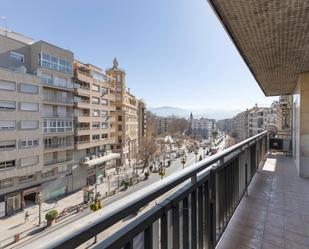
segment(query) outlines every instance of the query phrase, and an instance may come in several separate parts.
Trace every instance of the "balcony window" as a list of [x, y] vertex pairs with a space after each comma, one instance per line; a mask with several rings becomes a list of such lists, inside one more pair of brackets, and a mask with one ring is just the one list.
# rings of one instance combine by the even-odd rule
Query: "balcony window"
[[92, 97], [92, 104], [100, 104], [100, 99], [97, 97]]
[[102, 124], [101, 128], [102, 126], [102, 129], [107, 129], [108, 127], [108, 122], [102, 122], [101, 126]]
[[45, 73], [41, 73], [41, 76], [43, 83], [51, 85], [53, 84], [53, 75]]
[[93, 135], [92, 136], [92, 140], [95, 141], [99, 140], [100, 138], [100, 134], [95, 134]]
[[101, 110], [101, 116], [103, 117], [107, 117], [108, 115], [108, 111], [104, 110]]
[[104, 140], [108, 138], [108, 134], [101, 134], [101, 139]]
[[14, 101], [4, 101], [0, 100], [0, 110], [5, 110], [9, 111], [17, 109], [16, 108], [16, 102]]
[[108, 94], [108, 88], [102, 87], [101, 88], [101, 93], [104, 94]]
[[10, 140], [8, 141], [0, 141], [0, 150], [11, 150], [16, 148], [16, 141], [14, 140]]
[[93, 109], [93, 117], [99, 117], [100, 113], [100, 110], [95, 109], [94, 111]]
[[21, 102], [20, 103], [20, 110], [23, 111], [32, 111], [34, 112], [39, 110], [39, 104], [37, 103]]
[[11, 51], [10, 54], [10, 58], [11, 60], [19, 62], [24, 63], [25, 59], [23, 54]]
[[92, 129], [99, 129], [100, 127], [100, 122], [96, 122], [92, 123]]
[[16, 166], [15, 161], [16, 160], [11, 160], [9, 161], [4, 161], [0, 162], [0, 169], [7, 169], [12, 168]]
[[44, 120], [43, 125], [44, 129], [44, 133], [59, 133], [72, 132], [73, 130], [73, 121], [71, 120], [59, 120], [47, 119], [49, 120]]
[[20, 122], [20, 129], [24, 130], [31, 129], [35, 129], [39, 128], [39, 122], [36, 120], [23, 120], [21, 121]]
[[25, 83], [21, 83], [20, 86], [20, 92], [24, 93], [37, 94], [39, 91], [39, 87], [36, 85], [29, 84]]
[[9, 91], [15, 91], [16, 89], [16, 84], [15, 82], [0, 80], [0, 90]]
[[53, 56], [51, 56], [45, 53], [39, 53], [39, 62], [42, 67], [57, 71], [62, 72], [66, 74], [72, 74], [72, 63], [63, 59]]
[[1, 120], [0, 123], [0, 131], [13, 130], [17, 129], [16, 128], [16, 121], [10, 120]]
[[101, 104], [106, 106], [107, 104], [108, 106], [108, 100], [103, 98], [101, 98]]

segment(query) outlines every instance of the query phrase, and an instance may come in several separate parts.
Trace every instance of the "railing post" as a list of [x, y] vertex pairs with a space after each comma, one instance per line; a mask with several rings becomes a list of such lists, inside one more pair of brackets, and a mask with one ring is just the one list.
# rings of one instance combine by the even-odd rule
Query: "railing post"
[[246, 161], [245, 166], [245, 193], [247, 197], [248, 195], [248, 165]]
[[216, 245], [216, 175], [215, 171], [211, 169], [210, 171], [209, 186], [209, 218], [208, 227], [209, 237], [208, 235], [209, 241], [209, 247], [210, 249], [214, 249]]

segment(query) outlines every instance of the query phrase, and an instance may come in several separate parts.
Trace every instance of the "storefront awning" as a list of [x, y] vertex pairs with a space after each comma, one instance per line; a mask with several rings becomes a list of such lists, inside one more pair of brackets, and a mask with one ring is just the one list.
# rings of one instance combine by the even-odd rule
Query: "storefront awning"
[[120, 158], [120, 154], [116, 153], [110, 153], [106, 155], [101, 157], [84, 162], [81, 163], [82, 166], [92, 167], [93, 166], [101, 164], [105, 162]]

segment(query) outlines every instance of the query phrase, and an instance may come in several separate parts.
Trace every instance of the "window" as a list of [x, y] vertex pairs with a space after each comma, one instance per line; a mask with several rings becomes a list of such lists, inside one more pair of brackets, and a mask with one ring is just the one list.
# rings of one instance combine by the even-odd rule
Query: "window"
[[40, 66], [57, 71], [59, 71], [68, 74], [72, 74], [72, 63], [63, 59], [57, 57], [51, 56], [47, 54], [43, 53], [39, 53], [39, 60]]
[[52, 170], [45, 172], [41, 174], [42, 178], [44, 178], [49, 177], [54, 175], [54, 171]]
[[93, 109], [93, 117], [99, 117], [100, 113], [100, 110], [95, 109], [94, 111]]
[[121, 87], [117, 87], [116, 91], [118, 92], [116, 93], [121, 93], [122, 92], [122, 88]]
[[23, 63], [24, 61], [24, 55], [16, 52], [11, 51], [10, 54], [11, 61], [12, 60], [16, 61], [21, 62]]
[[5, 169], [15, 167], [15, 160], [11, 160], [9, 161], [4, 161], [0, 162], [0, 169]]
[[8, 188], [14, 186], [14, 183], [13, 178], [10, 178], [6, 179], [0, 180], [0, 189]]
[[101, 116], [103, 117], [107, 117], [108, 115], [108, 111], [104, 110], [101, 110]]
[[0, 101], [0, 110], [15, 110], [16, 108], [16, 102], [12, 101]]
[[21, 140], [20, 143], [20, 147], [23, 148], [35, 147], [39, 145], [39, 139], [31, 139], [27, 140]]
[[2, 120], [0, 122], [0, 131], [10, 130], [14, 130], [16, 127], [16, 123], [15, 121], [5, 120], [6, 121]]
[[24, 93], [28, 93], [37, 94], [39, 91], [39, 87], [36, 85], [29, 84], [23, 83], [21, 83], [20, 86], [20, 91]]
[[36, 180], [36, 179], [35, 175], [27, 175], [29, 176], [25, 176], [19, 177], [19, 183], [23, 183]]
[[118, 73], [116, 77], [117, 81], [117, 82], [121, 82], [121, 75], [119, 74]]
[[49, 84], [53, 84], [53, 75], [45, 73], [42, 73], [41, 76], [43, 83]]
[[15, 91], [16, 89], [16, 84], [15, 82], [0, 80], [0, 90], [11, 91]]
[[118, 125], [118, 131], [122, 131], [122, 125]]
[[101, 134], [101, 139], [104, 140], [108, 138], [108, 134]]
[[67, 88], [68, 87], [67, 80], [66, 78], [61, 77], [57, 77], [57, 81], [56, 84], [57, 86]]
[[38, 111], [39, 109], [39, 104], [37, 103], [21, 102], [20, 103], [20, 110], [23, 111]]
[[108, 105], [108, 100], [103, 98], [101, 98], [101, 104], [104, 105]]
[[43, 123], [44, 133], [55, 133], [72, 132], [73, 130], [73, 121], [71, 120], [59, 120], [47, 119], [46, 121], [45, 119]]
[[122, 116], [118, 116], [118, 121], [122, 122], [120, 121], [122, 121]]
[[8, 141], [0, 141], [0, 150], [11, 150], [16, 148], [16, 141], [14, 140], [10, 140]]
[[100, 91], [100, 86], [95, 84], [92, 84], [92, 90], [98, 92]]
[[20, 129], [37, 129], [39, 126], [39, 122], [36, 120], [22, 120], [24, 121], [20, 121]]
[[102, 87], [101, 88], [101, 93], [104, 94], [108, 94], [108, 88]]
[[92, 123], [92, 129], [99, 129], [100, 127], [100, 122], [96, 122]]
[[108, 122], [102, 122], [102, 129], [107, 129], [108, 127]]
[[100, 138], [100, 134], [94, 134], [93, 136], [92, 134], [92, 139], [93, 141], [101, 139]]
[[92, 97], [92, 104], [100, 104], [100, 99], [97, 97]]
[[24, 167], [25, 167], [38, 164], [39, 160], [39, 156], [31, 156], [33, 157], [28, 157], [22, 158], [20, 159], [21, 163], [21, 165], [19, 166]]

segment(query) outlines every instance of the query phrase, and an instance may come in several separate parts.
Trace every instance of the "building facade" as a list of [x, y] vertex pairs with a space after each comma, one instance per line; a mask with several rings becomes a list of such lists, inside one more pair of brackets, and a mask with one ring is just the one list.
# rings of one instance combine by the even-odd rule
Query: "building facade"
[[191, 113], [190, 119], [191, 135], [196, 138], [210, 138], [208, 137], [212, 136], [213, 132], [217, 131], [217, 125], [215, 120], [213, 119], [202, 118], [198, 119], [194, 119], [192, 114]]
[[232, 119], [232, 131], [233, 135], [237, 142], [239, 142], [248, 138], [249, 136], [249, 123], [248, 125], [249, 118], [248, 120], [249, 112], [251, 111], [247, 110], [238, 114], [234, 117]]
[[265, 107], [261, 107], [255, 106], [254, 108], [250, 110], [248, 117], [248, 136], [250, 137], [258, 134], [266, 130], [269, 124], [270, 124], [269, 120], [271, 115], [270, 108]]
[[142, 100], [140, 100], [138, 104], [138, 114], [139, 118], [138, 125], [138, 141], [141, 146], [143, 140], [146, 136], [147, 128], [147, 118], [145, 102]]

